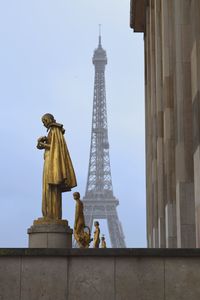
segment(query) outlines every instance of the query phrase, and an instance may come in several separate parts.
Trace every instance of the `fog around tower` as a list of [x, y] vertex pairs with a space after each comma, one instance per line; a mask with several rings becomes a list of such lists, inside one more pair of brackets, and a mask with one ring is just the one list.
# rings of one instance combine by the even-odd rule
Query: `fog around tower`
[[[108, 130], [113, 188], [115, 197], [119, 199], [118, 214], [123, 226], [127, 247], [146, 247], [145, 185], [144, 112], [143, 39], [142, 34], [133, 34], [129, 26], [129, 0], [94, 1], [94, 0], [77, 1], [52, 0], [16, 1], [7, 0], [0, 3], [0, 38], [1, 42], [0, 57], [0, 93], [1, 117], [0, 134], [1, 138], [0, 163], [1, 169], [0, 192], [0, 247], [28, 247], [27, 228], [31, 226], [33, 220], [41, 216], [42, 171], [43, 163], [43, 152], [36, 149], [36, 139], [40, 136], [45, 135], [46, 131], [41, 122], [41, 116], [47, 112], [53, 113], [57, 121], [64, 124], [66, 131], [65, 135], [78, 180], [78, 187], [73, 191], [79, 191], [84, 197], [88, 168], [91, 131], [94, 78], [94, 67], [92, 63], [93, 50], [98, 46], [98, 24], [102, 23], [102, 46], [107, 51], [108, 63], [106, 70], [106, 91], [108, 119]], [[64, 193], [63, 198], [63, 217], [68, 219], [70, 226], [73, 227], [74, 213], [75, 204], [71, 193]], [[101, 232], [107, 235], [107, 230], [105, 222], [100, 220]]]

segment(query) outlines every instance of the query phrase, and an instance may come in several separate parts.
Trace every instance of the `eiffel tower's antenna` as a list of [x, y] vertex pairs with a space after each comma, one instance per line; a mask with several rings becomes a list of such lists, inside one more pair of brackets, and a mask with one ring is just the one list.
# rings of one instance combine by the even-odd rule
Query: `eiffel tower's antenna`
[[101, 47], [101, 24], [99, 24], [99, 47]]

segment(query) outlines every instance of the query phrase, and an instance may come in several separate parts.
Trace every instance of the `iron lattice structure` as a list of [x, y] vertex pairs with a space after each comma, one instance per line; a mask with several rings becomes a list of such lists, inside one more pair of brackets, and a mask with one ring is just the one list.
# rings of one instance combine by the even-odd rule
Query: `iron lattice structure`
[[112, 247], [115, 248], [125, 248], [126, 246], [123, 232], [121, 224], [119, 220], [116, 207], [120, 202], [113, 196], [113, 190], [111, 172], [109, 152], [108, 132], [107, 121], [106, 95], [105, 84], [105, 67], [107, 63], [107, 58], [106, 51], [102, 48], [101, 41], [101, 35], [99, 35], [99, 43], [98, 48], [94, 51], [93, 62], [95, 69], [94, 92], [91, 138], [89, 165], [88, 174], [85, 197], [83, 198], [85, 218], [86, 225], [92, 228], [94, 218], [95, 219], [107, 219], [109, 233]]

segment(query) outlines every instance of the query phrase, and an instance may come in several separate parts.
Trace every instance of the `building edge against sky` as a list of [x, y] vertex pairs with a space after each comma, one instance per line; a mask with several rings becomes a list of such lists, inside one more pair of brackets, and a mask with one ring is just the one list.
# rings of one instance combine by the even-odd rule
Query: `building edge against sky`
[[146, 131], [146, 176], [147, 218], [147, 231], [148, 247], [175, 247], [187, 248], [200, 247], [200, 4], [199, 0], [157, 0], [131, 0], [131, 26], [135, 32], [144, 32], [145, 64], [145, 109]]

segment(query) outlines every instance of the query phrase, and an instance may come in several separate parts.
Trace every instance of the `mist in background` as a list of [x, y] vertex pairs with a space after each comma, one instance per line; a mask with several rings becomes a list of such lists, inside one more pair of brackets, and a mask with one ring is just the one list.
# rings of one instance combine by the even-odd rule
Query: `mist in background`
[[[65, 136], [76, 173], [78, 185], [72, 192], [63, 194], [63, 217], [69, 221], [69, 225], [73, 228], [75, 203], [71, 194], [78, 190], [83, 198], [85, 191], [89, 160], [93, 100], [94, 68], [92, 61], [93, 50], [98, 46], [98, 24], [102, 23], [102, 46], [107, 51], [108, 63], [106, 70], [106, 86], [111, 169], [114, 193], [115, 197], [119, 199], [120, 204], [117, 209], [124, 233], [127, 247], [146, 247], [145, 167], [144, 124], [144, 79], [143, 36], [139, 34], [134, 34], [129, 27], [129, 0], [87, 0], [83, 1], [51, 0], [9, 0], [0, 2], [0, 107], [1, 111], [0, 134], [1, 139], [0, 154], [0, 247], [28, 247], [27, 229], [31, 226], [34, 220], [41, 216], [42, 173], [43, 165], [43, 151], [36, 150], [36, 141], [38, 137], [45, 135], [46, 131], [41, 122], [41, 116], [48, 112], [53, 114], [58, 123], [63, 123], [66, 130]], [[101, 233], [104, 233], [109, 244], [108, 231], [106, 222], [100, 220]]]

